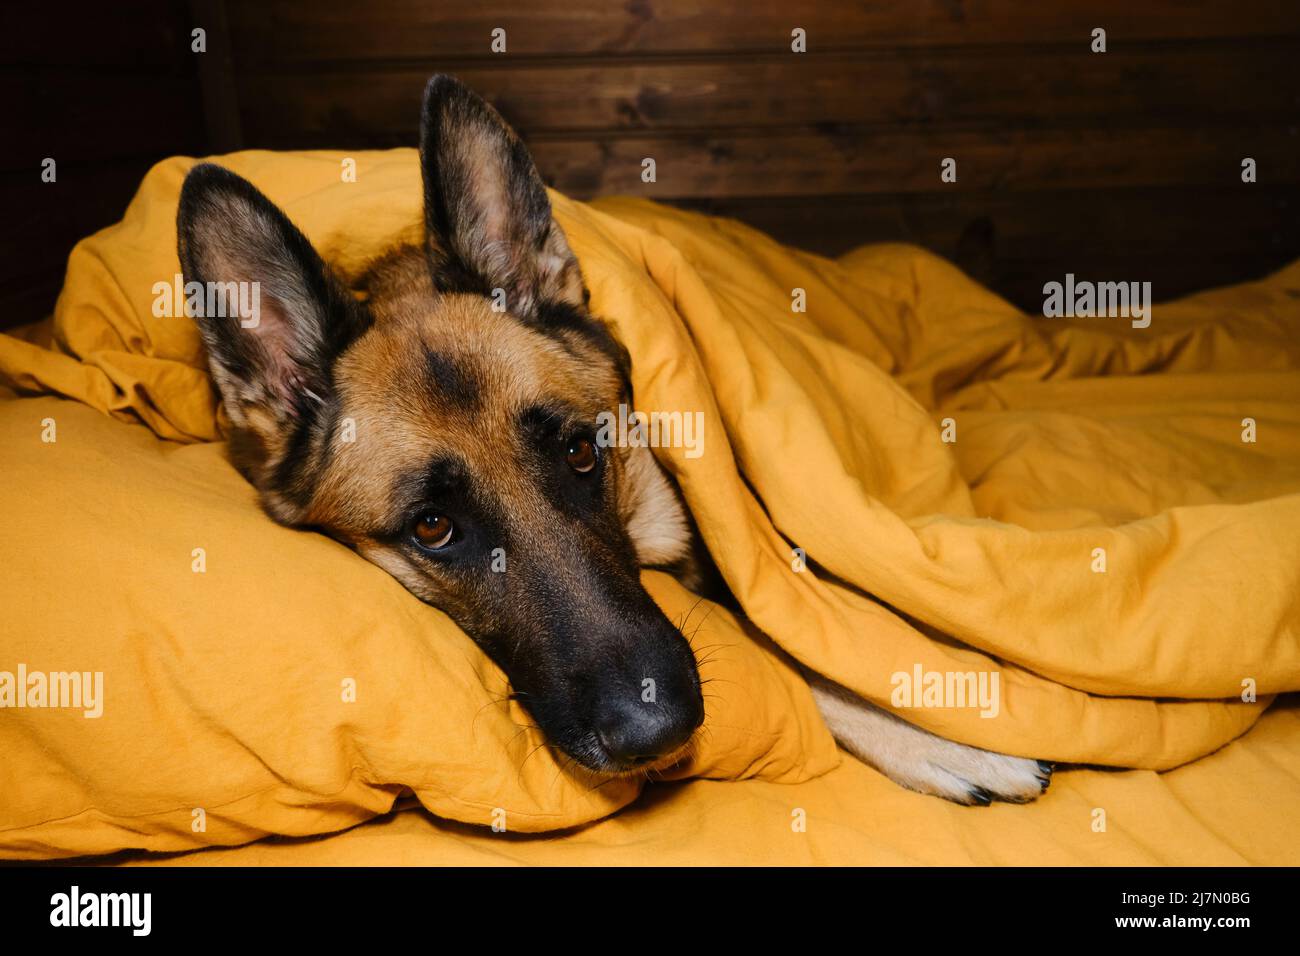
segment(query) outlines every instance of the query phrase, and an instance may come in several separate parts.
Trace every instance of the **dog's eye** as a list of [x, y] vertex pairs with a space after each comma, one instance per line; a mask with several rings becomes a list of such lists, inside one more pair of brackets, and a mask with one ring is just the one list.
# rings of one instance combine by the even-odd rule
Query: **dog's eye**
[[412, 528], [412, 532], [418, 544], [422, 547], [429, 550], [435, 550], [445, 547], [452, 539], [454, 532], [454, 526], [451, 520], [444, 516], [431, 513], [426, 513], [416, 520]]
[[566, 450], [566, 461], [573, 470], [579, 473], [587, 473], [593, 470], [597, 462], [597, 455], [595, 447], [591, 441], [586, 438], [580, 437], [570, 441]]

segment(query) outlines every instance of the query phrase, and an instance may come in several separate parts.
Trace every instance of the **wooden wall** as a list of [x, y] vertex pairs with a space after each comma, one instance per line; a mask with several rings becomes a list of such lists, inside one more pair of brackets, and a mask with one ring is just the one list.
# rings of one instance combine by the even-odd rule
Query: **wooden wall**
[[[204, 152], [207, 142], [194, 59], [189, 51], [189, 16], [184, 6], [164, 0], [140, 0], [131, 4], [87, 3], [28, 4], [7, 9], [0, 31], [0, 102], [5, 103], [0, 161], [0, 328], [35, 319], [50, 312], [63, 278], [67, 255], [78, 239], [118, 220], [148, 167], [170, 154]], [[47, 157], [55, 160], [55, 182], [42, 182], [42, 164]]]
[[[865, 241], [902, 238], [933, 248], [1027, 308], [1040, 308], [1042, 283], [1071, 271], [1083, 277], [1152, 281], [1157, 298], [1261, 275], [1300, 254], [1300, 4], [1292, 0], [1036, 0], [914, 0], [704, 3], [699, 0], [456, 0], [261, 0], [206, 0], [131, 35], [129, 56], [148, 61], [150, 43], [172, 44], [160, 64], [175, 73], [176, 23], [201, 22], [212, 34], [202, 70], [190, 63], [189, 79], [149, 93], [152, 112], [201, 90], [188, 114], [203, 118], [198, 147], [183, 110], [152, 113], [149, 131], [134, 123], [114, 139], [119, 153], [222, 151], [233, 148], [378, 147], [413, 144], [422, 82], [432, 71], [453, 72], [490, 99], [525, 136], [548, 183], [578, 198], [627, 192], [744, 219], [795, 245], [833, 254]], [[130, 84], [147, 75], [114, 61], [76, 64], [79, 77], [113, 77], [97, 94], [138, 115]], [[46, 124], [57, 135], [80, 137], [66, 109]], [[1239, 166], [1246, 155], [1257, 160], [1259, 182], [1243, 184]], [[940, 182], [942, 158], [957, 159], [958, 182]], [[43, 72], [48, 82], [64, 85], [65, 56]], [[1094, 27], [1106, 29], [1108, 53], [1089, 51]], [[808, 53], [791, 53], [791, 30], [806, 30]], [[641, 160], [656, 159], [657, 183], [641, 182]], [[490, 49], [495, 28], [505, 29], [506, 53]], [[122, 156], [86, 157], [127, 168]]]

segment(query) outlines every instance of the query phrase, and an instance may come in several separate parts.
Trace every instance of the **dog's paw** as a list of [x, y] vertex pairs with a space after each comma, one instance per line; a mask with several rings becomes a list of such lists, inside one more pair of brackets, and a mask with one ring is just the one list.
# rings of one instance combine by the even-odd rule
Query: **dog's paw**
[[1047, 791], [1054, 767], [1047, 762], [996, 753], [934, 737], [913, 760], [901, 760], [886, 771], [896, 781], [914, 790], [939, 796], [963, 805], [987, 805], [996, 800], [1014, 803], [1028, 803]]
[[967, 805], [987, 805], [995, 800], [1017, 803], [1027, 803], [1046, 791], [1051, 781], [1052, 765], [1044, 761], [1010, 756], [947, 740], [920, 728], [857, 697], [839, 685], [817, 675], [810, 675], [810, 683], [818, 708], [835, 738], [845, 749], [904, 787]]

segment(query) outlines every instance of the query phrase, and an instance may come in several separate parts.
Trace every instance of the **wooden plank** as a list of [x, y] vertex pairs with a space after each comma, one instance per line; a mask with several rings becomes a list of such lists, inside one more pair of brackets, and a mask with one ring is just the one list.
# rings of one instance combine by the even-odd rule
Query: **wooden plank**
[[20, 283], [10, 282], [5, 285], [0, 300], [0, 331], [42, 319], [51, 314], [63, 281], [63, 269], [49, 270], [44, 274], [36, 277], [26, 277]]
[[950, 257], [964, 240], [974, 243], [985, 232], [1001, 257], [1024, 258], [1044, 252], [1065, 258], [1102, 246], [1126, 255], [1160, 254], [1181, 255], [1207, 249], [1217, 256], [1233, 248], [1252, 248], [1285, 257], [1300, 257], [1300, 188], [1257, 185], [1253, 187], [1120, 189], [1100, 193], [1090, 190], [1051, 190], [1028, 197], [989, 191], [919, 193], [903, 195], [838, 195], [806, 198], [742, 197], [677, 200], [672, 204], [708, 214], [738, 219], [793, 245], [828, 255], [838, 255], [861, 243], [879, 241], [918, 241]]
[[4, 30], [0, 30], [0, 61], [10, 70], [34, 66], [63, 68], [64, 72], [100, 75], [104, 70], [183, 73], [188, 69], [184, 64], [190, 57], [190, 20], [175, 0], [134, 0], [130, 5], [76, 0], [58, 3], [27, 3], [7, 5]]
[[[1058, 188], [1108, 188], [1147, 185], [1218, 185], [1240, 182], [1240, 160], [1248, 155], [1257, 161], [1261, 182], [1275, 184], [1300, 182], [1300, 128], [1258, 125], [1196, 128], [1121, 127], [993, 128], [790, 128], [737, 130], [710, 136], [700, 132], [539, 134], [525, 137], [546, 183], [578, 199], [615, 193], [660, 198], [896, 193], [930, 191], [938, 186], [941, 160], [951, 157], [958, 161], [958, 179], [952, 190], [999, 188], [1018, 191]], [[414, 132], [391, 140], [341, 126], [330, 133], [263, 132], [249, 141], [265, 148], [361, 148], [413, 145]], [[647, 157], [656, 161], [656, 182], [641, 182], [642, 164]]]
[[6, 125], [11, 146], [0, 152], [0, 172], [38, 170], [44, 158], [81, 163], [151, 155], [159, 159], [178, 153], [200, 152], [203, 139], [196, 81], [158, 74], [107, 73], [90, 80], [57, 67], [0, 75], [0, 99], [11, 105]]
[[[732, 127], [835, 124], [929, 124], [974, 122], [1041, 125], [1092, 122], [1147, 122], [1154, 116], [1163, 125], [1203, 125], [1300, 112], [1300, 40], [1251, 51], [1235, 43], [1178, 50], [1155, 46], [1102, 56], [1084, 53], [930, 50], [810, 57], [762, 56], [741, 62], [715, 61], [480, 66], [460, 71], [460, 78], [492, 103], [523, 133], [620, 129], [724, 129]], [[325, 140], [332, 135], [389, 144], [414, 141], [421, 90], [436, 64], [432, 61], [417, 69], [239, 74], [239, 95], [250, 143], [264, 143], [303, 134]]]
[[[941, 46], [974, 43], [1017, 47], [1038, 42], [1087, 47], [1093, 27], [1106, 28], [1111, 51], [1154, 39], [1300, 35], [1300, 8], [1290, 0], [1244, 0], [1235, 4], [1213, 0], [1092, 0], [1087, 4], [1058, 0], [967, 0], [885, 0], [792, 4], [787, 0], [754, 0], [725, 5], [707, 0], [533, 0], [480, 0], [465, 4], [417, 0], [384, 0], [362, 3], [351, 0], [231, 0], [229, 10], [232, 33], [244, 64], [400, 57], [405, 58], [641, 54], [688, 52], [740, 53], [789, 51], [792, 28], [805, 29], [810, 51], [912, 46]], [[492, 30], [506, 29], [506, 54], [491, 53]]]
[[1219, 255], [1212, 255], [1199, 250], [1177, 255], [1122, 256], [1099, 250], [1090, 256], [1063, 260], [1039, 256], [1026, 260], [1003, 258], [990, 261], [980, 273], [971, 273], [977, 280], [1029, 314], [1042, 314], [1044, 284], [1051, 281], [1062, 282], [1067, 272], [1100, 281], [1151, 281], [1153, 299], [1159, 303], [1208, 289], [1259, 280], [1293, 260], [1295, 256], [1274, 258], [1231, 250]]
[[0, 175], [0, 206], [7, 216], [6, 229], [0, 235], [0, 287], [4, 288], [0, 328], [38, 319], [53, 309], [54, 299], [61, 284], [68, 255], [78, 240], [120, 220], [146, 171], [153, 164], [153, 158], [134, 158], [110, 162], [66, 162], [59, 165], [57, 183], [41, 183], [38, 170]]
[[208, 46], [204, 54], [196, 58], [197, 74], [202, 101], [206, 150], [213, 153], [232, 152], [242, 148], [243, 141], [233, 54], [224, 0], [189, 0], [193, 22], [206, 24]]
[[[634, 135], [592, 139], [536, 137], [529, 143], [541, 171], [551, 185], [576, 197], [623, 193], [654, 198], [850, 194], [929, 192], [939, 187], [940, 163], [946, 157], [956, 158], [958, 179], [951, 190], [993, 189], [1028, 191], [1067, 187], [1106, 189], [1120, 187], [1186, 185], [1240, 185], [1241, 157], [1255, 157], [1263, 184], [1300, 183], [1300, 129], [1286, 128], [1165, 129], [1142, 127], [1031, 130], [954, 130], [762, 131], [756, 135]], [[646, 183], [641, 180], [643, 158], [655, 159], [657, 182]]]

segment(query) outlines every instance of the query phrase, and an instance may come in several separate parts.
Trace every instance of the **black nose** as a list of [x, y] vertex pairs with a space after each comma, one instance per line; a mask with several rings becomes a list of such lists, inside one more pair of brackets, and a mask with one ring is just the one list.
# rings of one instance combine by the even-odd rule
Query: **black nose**
[[606, 701], [595, 721], [596, 733], [609, 758], [618, 765], [629, 768], [646, 764], [672, 753], [683, 745], [703, 720], [703, 711], [697, 699], [682, 707], [668, 707], [659, 702], [647, 703], [634, 697], [623, 701]]

